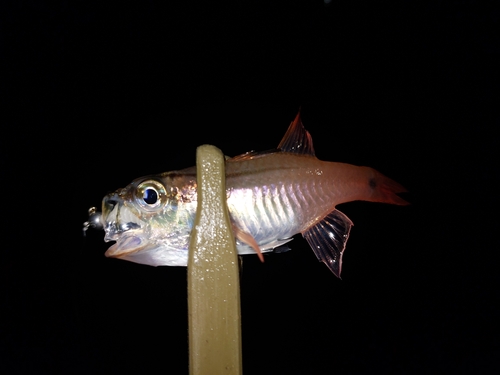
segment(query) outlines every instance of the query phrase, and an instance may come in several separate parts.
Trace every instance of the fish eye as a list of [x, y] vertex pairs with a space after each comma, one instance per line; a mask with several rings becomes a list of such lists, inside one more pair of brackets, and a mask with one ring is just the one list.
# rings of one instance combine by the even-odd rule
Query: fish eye
[[166, 195], [164, 186], [158, 181], [154, 180], [146, 180], [138, 185], [135, 192], [135, 198], [137, 203], [143, 208], [148, 211], [155, 210], [162, 206], [166, 200]]
[[151, 205], [155, 205], [158, 200], [158, 194], [156, 190], [154, 188], [150, 187], [148, 188], [146, 188], [143, 193], [143, 199], [146, 204]]

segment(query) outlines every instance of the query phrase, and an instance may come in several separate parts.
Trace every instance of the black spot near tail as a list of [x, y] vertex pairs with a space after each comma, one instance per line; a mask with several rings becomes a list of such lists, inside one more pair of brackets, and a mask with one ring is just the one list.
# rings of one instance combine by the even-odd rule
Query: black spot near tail
[[373, 189], [374, 189], [378, 186], [377, 185], [375, 178], [371, 178], [369, 181], [369, 186]]

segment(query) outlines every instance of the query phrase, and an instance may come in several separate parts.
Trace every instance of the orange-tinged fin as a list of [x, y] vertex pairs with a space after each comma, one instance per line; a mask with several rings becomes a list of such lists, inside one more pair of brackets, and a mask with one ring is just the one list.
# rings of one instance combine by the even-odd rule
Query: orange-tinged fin
[[303, 236], [311, 247], [319, 261], [324, 262], [329, 269], [340, 279], [342, 263], [342, 256], [349, 236], [350, 230], [353, 225], [352, 221], [344, 214], [338, 210], [334, 210], [319, 222], [302, 233]]
[[315, 156], [312, 138], [309, 132], [303, 126], [300, 116], [300, 109], [295, 119], [291, 123], [284, 136], [276, 149], [274, 149], [263, 151], [252, 151], [230, 158], [226, 156], [226, 161], [231, 162], [249, 160], [261, 157], [276, 152], [287, 152], [308, 155]]
[[259, 246], [251, 234], [245, 232], [238, 227], [233, 223], [232, 222], [232, 226], [233, 232], [235, 236], [239, 241], [244, 243], [248, 245], [253, 248], [256, 252], [261, 262], [264, 262], [264, 258]]
[[407, 191], [402, 185], [378, 172], [377, 171], [375, 176], [369, 180], [369, 185], [371, 189], [371, 196], [369, 200], [373, 202], [377, 202], [400, 205], [406, 205], [410, 204], [402, 198], [396, 194], [407, 192]]
[[280, 150], [273, 149], [272, 150], [262, 151], [252, 151], [241, 154], [231, 158], [226, 158], [226, 161], [229, 162], [240, 161], [249, 160], [264, 156], [265, 155], [279, 151]]
[[301, 120], [300, 115], [300, 109], [294, 120], [290, 125], [285, 134], [278, 147], [281, 151], [308, 155], [315, 156], [312, 138], [310, 134], [304, 127]]

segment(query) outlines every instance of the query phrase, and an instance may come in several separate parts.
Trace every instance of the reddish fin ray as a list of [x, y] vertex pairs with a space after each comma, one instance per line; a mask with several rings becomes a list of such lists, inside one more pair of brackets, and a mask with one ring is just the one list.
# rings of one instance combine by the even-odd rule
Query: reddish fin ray
[[302, 123], [299, 111], [294, 120], [290, 125], [283, 138], [278, 146], [281, 151], [308, 155], [315, 156], [312, 138], [310, 134], [304, 127]]
[[314, 252], [319, 261], [324, 262], [329, 269], [340, 279], [342, 264], [342, 257], [350, 232], [350, 230], [353, 225], [352, 221], [344, 214], [338, 210], [334, 210], [322, 220], [304, 232], [302, 234]]
[[411, 204], [396, 194], [408, 192], [402, 185], [391, 179], [377, 172], [376, 177], [370, 181], [370, 185], [373, 189], [372, 196], [370, 201], [399, 205], [407, 205]]
[[233, 232], [235, 236], [239, 241], [244, 243], [248, 245], [254, 249], [258, 256], [260, 261], [264, 263], [264, 258], [259, 246], [251, 234], [245, 232], [239, 228], [233, 223], [232, 226]]

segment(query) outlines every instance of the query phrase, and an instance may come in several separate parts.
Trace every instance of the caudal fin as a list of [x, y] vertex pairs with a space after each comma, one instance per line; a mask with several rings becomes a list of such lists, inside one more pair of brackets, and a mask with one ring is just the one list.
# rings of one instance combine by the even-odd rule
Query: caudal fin
[[396, 194], [407, 192], [407, 190], [400, 184], [376, 171], [374, 171], [376, 175], [369, 180], [369, 184], [371, 191], [371, 195], [369, 200], [373, 202], [377, 202], [400, 205], [408, 205], [409, 203]]

